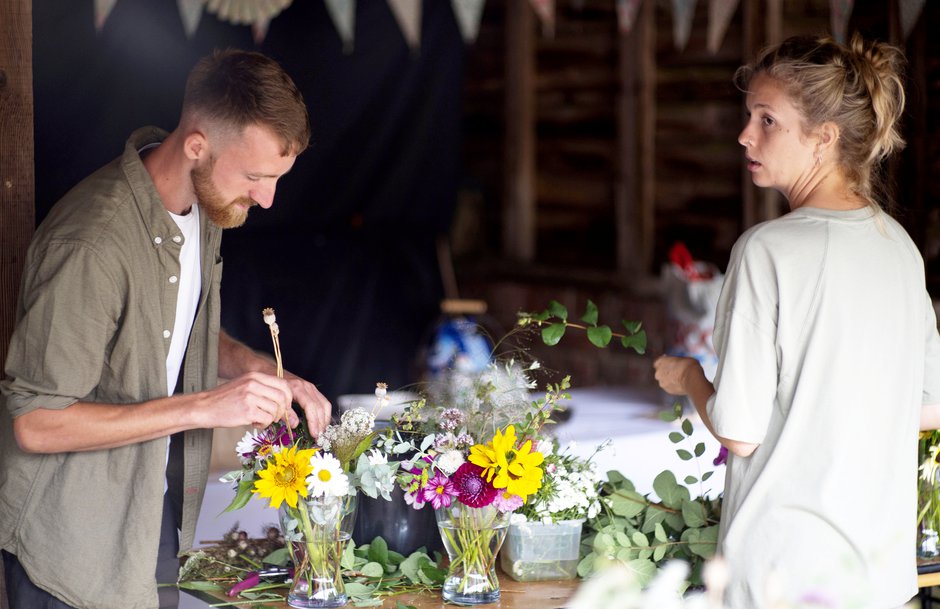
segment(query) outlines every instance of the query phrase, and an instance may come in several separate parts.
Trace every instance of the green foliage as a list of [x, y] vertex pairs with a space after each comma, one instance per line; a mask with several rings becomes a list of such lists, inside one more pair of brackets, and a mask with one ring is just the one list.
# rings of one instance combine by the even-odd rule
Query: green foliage
[[647, 337], [640, 321], [620, 320], [625, 333], [614, 332], [608, 325], [599, 324], [599, 310], [593, 301], [588, 299], [585, 312], [580, 318], [580, 323], [570, 322], [568, 309], [553, 299], [544, 311], [537, 313], [519, 312], [518, 326], [527, 327], [533, 325], [541, 329], [541, 338], [546, 345], [551, 346], [558, 344], [569, 328], [584, 330], [589, 341], [599, 348], [606, 348], [615, 336], [619, 338], [622, 346], [639, 354], [645, 353]]
[[[642, 586], [653, 579], [659, 564], [671, 559], [681, 559], [691, 564], [691, 585], [701, 585], [701, 567], [716, 552], [721, 499], [709, 499], [701, 493], [695, 499], [686, 485], [701, 482], [696, 476], [687, 476], [681, 485], [669, 470], [661, 472], [654, 480], [653, 487], [659, 502], [637, 492], [632, 482], [617, 471], [609, 472], [601, 493], [605, 513], [587, 523], [582, 538], [582, 558], [578, 566], [578, 574], [584, 578], [612, 563], [620, 563], [633, 572]], [[670, 432], [669, 440], [675, 444], [689, 441], [693, 431], [692, 422], [684, 418], [679, 425], [681, 431]], [[675, 449], [680, 459], [700, 457], [705, 451], [704, 444], [698, 443], [691, 452], [682, 448]], [[681, 417], [682, 407], [678, 405], [662, 415], [663, 420], [674, 421]], [[701, 481], [707, 480], [712, 471], [701, 476]]]

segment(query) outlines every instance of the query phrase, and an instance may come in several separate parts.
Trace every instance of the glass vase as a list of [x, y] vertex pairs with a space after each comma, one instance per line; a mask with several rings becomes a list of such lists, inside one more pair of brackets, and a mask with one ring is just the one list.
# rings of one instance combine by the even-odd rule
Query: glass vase
[[940, 559], [940, 541], [937, 536], [940, 531], [940, 465], [937, 447], [940, 443], [940, 432], [936, 431], [921, 432], [919, 443], [918, 455], [920, 463], [918, 481], [918, 526], [917, 555], [920, 560], [933, 562]]
[[444, 546], [449, 558], [448, 574], [443, 585], [442, 595], [445, 601], [466, 605], [475, 605], [497, 602], [500, 597], [500, 585], [496, 572], [496, 557], [507, 533], [509, 514], [500, 513], [493, 505], [475, 509], [455, 501], [450, 507], [435, 510], [438, 526]]
[[281, 527], [295, 567], [287, 600], [288, 606], [302, 609], [338, 607], [345, 605], [348, 599], [343, 582], [341, 560], [346, 544], [350, 540], [355, 521], [358, 502], [358, 495], [348, 495], [340, 497], [330, 497], [300, 498], [295, 509], [284, 504], [280, 511]]

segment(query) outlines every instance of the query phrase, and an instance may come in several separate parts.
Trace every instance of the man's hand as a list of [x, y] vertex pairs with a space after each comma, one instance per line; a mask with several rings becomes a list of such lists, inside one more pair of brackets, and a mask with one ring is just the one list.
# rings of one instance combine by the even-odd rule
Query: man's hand
[[655, 379], [666, 393], [676, 396], [685, 396], [691, 393], [692, 387], [698, 376], [704, 377], [704, 373], [699, 362], [693, 358], [685, 357], [661, 356], [654, 361]]
[[291, 390], [293, 401], [297, 402], [303, 409], [307, 420], [307, 428], [312, 436], [317, 436], [326, 428], [330, 420], [332, 405], [313, 384], [285, 370], [284, 377]]
[[300, 422], [291, 407], [292, 389], [288, 381], [269, 374], [258, 372], [249, 372], [204, 393], [206, 398], [204, 414], [208, 419], [204, 427], [235, 427], [243, 425], [250, 425], [260, 429], [280, 420], [286, 420], [292, 428]]

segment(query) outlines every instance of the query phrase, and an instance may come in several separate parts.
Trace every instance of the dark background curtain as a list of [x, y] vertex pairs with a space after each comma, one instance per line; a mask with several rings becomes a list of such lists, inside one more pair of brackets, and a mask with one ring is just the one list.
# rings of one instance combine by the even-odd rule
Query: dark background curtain
[[420, 354], [437, 317], [442, 290], [434, 242], [448, 230], [455, 205], [460, 163], [461, 85], [465, 48], [448, 1], [424, 0], [420, 50], [410, 51], [385, 0], [357, 1], [355, 49], [346, 55], [322, 0], [297, 0], [272, 21], [265, 40], [256, 46], [249, 27], [227, 25], [206, 12], [193, 39], [186, 39], [175, 0], [118, 0], [101, 32], [94, 31], [93, 2], [33, 1], [37, 220], [41, 220], [57, 199], [82, 178], [121, 153], [127, 136], [138, 126], [155, 125], [170, 130], [176, 125], [185, 78], [193, 63], [216, 47], [256, 49], [278, 59], [297, 82], [310, 109], [313, 137], [311, 147], [299, 157], [292, 171], [280, 180], [272, 210], [253, 210], [245, 227], [226, 231], [223, 241], [223, 328], [253, 347], [271, 352], [270, 337], [261, 317], [262, 307], [274, 307], [279, 322], [285, 367], [313, 381], [331, 400], [344, 393], [370, 393], [377, 380], [398, 388], [416, 381], [421, 370]]

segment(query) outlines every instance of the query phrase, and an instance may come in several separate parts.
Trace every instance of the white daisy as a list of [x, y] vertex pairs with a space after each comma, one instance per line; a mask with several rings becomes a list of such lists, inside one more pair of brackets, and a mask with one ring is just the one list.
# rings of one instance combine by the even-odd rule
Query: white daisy
[[247, 464], [251, 462], [258, 445], [258, 439], [259, 431], [252, 429], [254, 430], [247, 431], [237, 444], [235, 450], [242, 464]]
[[347, 495], [350, 487], [347, 475], [343, 472], [340, 462], [332, 455], [320, 451], [311, 458], [310, 462], [313, 469], [311, 473], [306, 479], [307, 487], [311, 496], [332, 496], [337, 497]]

